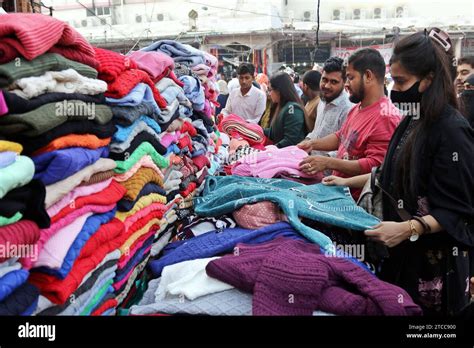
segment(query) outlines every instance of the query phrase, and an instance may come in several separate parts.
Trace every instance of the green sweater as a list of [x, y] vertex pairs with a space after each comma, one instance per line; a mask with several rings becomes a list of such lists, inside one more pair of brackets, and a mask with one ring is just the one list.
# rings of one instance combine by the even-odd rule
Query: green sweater
[[75, 70], [83, 76], [91, 78], [97, 78], [98, 72], [91, 67], [68, 59], [58, 54], [50, 53], [46, 53], [30, 61], [23, 58], [19, 58], [4, 64], [0, 64], [0, 89], [8, 86], [18, 79], [26, 77], [40, 76], [49, 71], [61, 71], [71, 68]]
[[270, 128], [265, 128], [264, 131], [265, 135], [279, 148], [295, 145], [304, 140], [307, 133], [305, 122], [304, 111], [298, 103], [292, 102], [288, 102], [282, 109], [276, 118], [275, 122], [270, 125]]

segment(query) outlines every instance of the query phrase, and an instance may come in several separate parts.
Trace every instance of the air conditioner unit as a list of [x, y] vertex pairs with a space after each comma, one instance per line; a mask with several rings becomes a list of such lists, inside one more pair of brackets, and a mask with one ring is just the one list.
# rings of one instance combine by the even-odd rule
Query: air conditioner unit
[[86, 19], [82, 19], [84, 20], [81, 20], [81, 26], [83, 27], [87, 27], [89, 23], [90, 22]]
[[397, 6], [395, 10], [395, 18], [404, 18], [408, 16], [407, 6]]
[[156, 16], [157, 21], [169, 21], [170, 19], [170, 17], [168, 13], [158, 13]]
[[332, 15], [332, 20], [345, 20], [345, 10], [343, 9], [334, 9]]
[[384, 8], [376, 7], [378, 8], [374, 8], [373, 13], [373, 19], [385, 19], [386, 17], [386, 12]]
[[358, 20], [365, 19], [365, 10], [358, 8], [357, 8], [353, 10], [352, 15], [352, 19], [354, 20]]
[[307, 21], [305, 22], [311, 21], [311, 12], [309, 11], [305, 11], [303, 15], [303, 21]]
[[142, 23], [143, 19], [142, 15], [137, 14], [135, 17], [135, 22], [138, 23]]

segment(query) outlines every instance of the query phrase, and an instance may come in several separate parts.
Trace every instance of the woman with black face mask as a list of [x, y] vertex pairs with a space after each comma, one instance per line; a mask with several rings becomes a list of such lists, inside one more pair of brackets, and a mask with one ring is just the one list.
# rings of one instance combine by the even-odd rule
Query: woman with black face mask
[[[452, 73], [451, 41], [447, 35], [438, 29], [416, 33], [399, 41], [390, 62], [394, 85], [390, 96], [392, 101], [406, 115], [392, 137], [380, 174], [380, 184], [385, 191], [382, 202], [384, 222], [365, 232], [367, 238], [385, 244], [389, 251], [389, 257], [382, 262], [380, 277], [405, 289], [423, 309], [425, 315], [454, 315], [463, 309], [470, 301], [470, 288], [474, 290], [474, 270], [470, 269], [469, 254], [474, 246], [474, 132], [467, 121], [459, 112]], [[365, 175], [347, 179], [328, 177], [322, 182], [328, 185], [345, 185], [353, 187], [363, 187], [369, 176]]]

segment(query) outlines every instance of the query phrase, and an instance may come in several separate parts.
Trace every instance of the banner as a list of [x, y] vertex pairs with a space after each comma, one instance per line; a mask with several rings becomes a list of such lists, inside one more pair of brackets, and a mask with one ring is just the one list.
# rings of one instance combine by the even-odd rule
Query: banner
[[[378, 45], [364, 46], [363, 48], [369, 47], [378, 50], [381, 54], [387, 66], [389, 65], [389, 62], [393, 52], [393, 44], [386, 44], [384, 45]], [[336, 47], [332, 49], [331, 56], [336, 56], [341, 58], [345, 60], [356, 51], [362, 47], [356, 46], [351, 47]]]

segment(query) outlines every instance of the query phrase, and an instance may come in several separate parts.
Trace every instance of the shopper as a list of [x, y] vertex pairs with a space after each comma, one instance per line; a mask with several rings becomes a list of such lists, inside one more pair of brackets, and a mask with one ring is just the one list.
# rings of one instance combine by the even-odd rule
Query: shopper
[[238, 72], [240, 88], [230, 91], [229, 97], [227, 101], [226, 106], [222, 111], [223, 116], [234, 114], [251, 123], [256, 123], [257, 125], [265, 110], [266, 104], [266, 96], [263, 91], [253, 85], [255, 69], [253, 65], [249, 63], [244, 63], [239, 66]]
[[240, 86], [237, 71], [233, 70], [231, 75], [232, 79], [228, 82], [228, 88], [230, 94], [234, 89], [238, 89]]
[[217, 82], [219, 89], [219, 95], [217, 99], [217, 103], [218, 102], [220, 106], [216, 108], [216, 115], [220, 114], [222, 109], [224, 108], [227, 102], [229, 95], [228, 85], [226, 81], [224, 80], [220, 80]]
[[458, 94], [459, 95], [464, 89], [464, 82], [465, 84], [467, 78], [472, 74], [474, 74], [474, 56], [467, 56], [459, 59], [457, 63], [457, 67], [456, 86]]
[[312, 70], [305, 73], [303, 77], [303, 85], [302, 89], [304, 96], [306, 96], [308, 100], [305, 106], [306, 115], [305, 122], [306, 126], [308, 130], [313, 130], [317, 116], [317, 110], [320, 100], [320, 89], [321, 73]]
[[283, 72], [280, 72], [271, 77], [269, 89], [272, 102], [271, 112], [272, 118], [270, 127], [264, 129], [264, 133], [273, 144], [280, 148], [297, 144], [304, 139], [306, 132], [304, 107], [301, 100], [298, 95], [294, 86], [293, 82], [288, 74]]
[[[331, 57], [324, 63], [320, 86], [320, 101], [317, 110], [317, 118], [312, 132], [307, 135], [306, 140], [318, 139], [339, 131], [347, 117], [347, 114], [354, 105], [349, 101], [349, 97], [344, 88], [346, 80], [346, 69], [341, 58], [337, 57]], [[328, 155], [332, 157], [336, 157], [338, 151], [312, 151], [311, 155]]]
[[[405, 117], [392, 137], [381, 173], [380, 182], [384, 190], [393, 197], [395, 203], [385, 193], [383, 197], [383, 222], [371, 230], [365, 232], [368, 238], [382, 243], [389, 247], [390, 257], [383, 262], [380, 277], [405, 289], [415, 301], [423, 308], [425, 315], [451, 315], [457, 313], [470, 302], [469, 286], [474, 287], [474, 277], [469, 281], [473, 274], [469, 261], [469, 248], [474, 247], [474, 131], [457, 109], [457, 99], [451, 73], [451, 56], [445, 52], [450, 42], [432, 39], [428, 32], [419, 32], [403, 39], [396, 45], [391, 61], [391, 71], [395, 83], [391, 95], [393, 101], [399, 103], [421, 103], [420, 117]], [[332, 176], [322, 181], [329, 185], [347, 185], [353, 187], [362, 187], [368, 179], [368, 175], [345, 179]], [[404, 222], [396, 211], [402, 206], [413, 218]]]
[[[323, 138], [304, 141], [298, 146], [308, 152], [313, 150], [326, 151], [338, 150], [336, 158], [325, 156], [309, 156], [301, 162], [300, 169], [304, 172], [312, 175], [325, 170], [333, 170], [334, 176], [349, 177], [371, 172], [372, 167], [379, 166], [383, 160], [391, 137], [400, 120], [400, 113], [384, 94], [385, 63], [380, 53], [373, 49], [361, 49], [353, 54], [348, 61], [346, 86], [350, 94], [350, 102], [358, 103], [350, 111], [341, 129]], [[352, 193], [354, 199], [359, 198], [360, 189], [354, 189]]]

